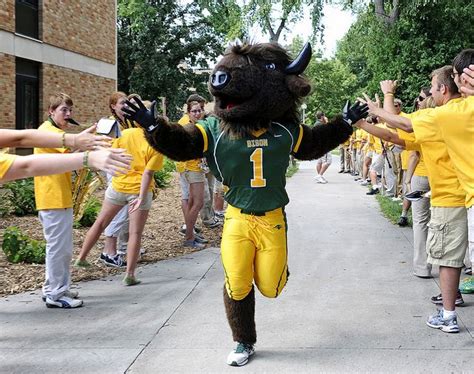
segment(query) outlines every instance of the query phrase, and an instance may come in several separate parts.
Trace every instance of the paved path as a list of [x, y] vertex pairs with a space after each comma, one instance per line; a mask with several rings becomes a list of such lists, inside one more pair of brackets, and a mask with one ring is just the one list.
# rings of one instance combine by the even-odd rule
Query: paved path
[[434, 309], [428, 297], [439, 292], [437, 277], [425, 281], [411, 275], [412, 234], [410, 228], [397, 228], [380, 215], [375, 198], [370, 196], [346, 174], [336, 174], [337, 166], [333, 164], [326, 174], [330, 184], [318, 185], [313, 180], [314, 163], [302, 163], [299, 172], [287, 182], [291, 201], [287, 209], [289, 221], [289, 263], [291, 276], [287, 287], [278, 299], [272, 300], [257, 296], [257, 353], [247, 366], [240, 368], [226, 367], [225, 358], [234, 345], [225, 319], [221, 293], [223, 278], [218, 249], [211, 249], [140, 268], [141, 286], [126, 288], [121, 286], [119, 277], [77, 284], [86, 306], [76, 310], [54, 310], [45, 308], [36, 291], [0, 299], [0, 373], [227, 373], [231, 373], [404, 372], [474, 372], [474, 295], [465, 295], [466, 306], [458, 309], [461, 333], [452, 335], [428, 328], [423, 321]]

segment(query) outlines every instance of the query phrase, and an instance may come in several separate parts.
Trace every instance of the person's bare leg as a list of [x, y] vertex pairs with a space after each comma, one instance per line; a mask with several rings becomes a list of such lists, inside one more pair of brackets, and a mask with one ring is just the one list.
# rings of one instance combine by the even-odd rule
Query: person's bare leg
[[320, 176], [324, 175], [324, 174], [329, 167], [331, 165], [328, 163], [323, 163], [320, 170], [319, 175], [322, 175]]
[[439, 266], [439, 272], [440, 284], [444, 310], [451, 311], [455, 311], [455, 302], [457, 293], [459, 286], [459, 282], [460, 278], [461, 268], [455, 268], [443, 266]]
[[185, 240], [194, 240], [194, 226], [197, 220], [200, 211], [203, 205], [204, 197], [204, 182], [199, 182], [197, 183], [191, 183], [189, 187], [189, 191], [188, 210], [187, 214], [185, 218], [186, 227]]
[[101, 210], [98, 217], [93, 225], [87, 233], [82, 246], [78, 259], [84, 261], [92, 248], [96, 243], [102, 233], [122, 207], [122, 206], [113, 204], [106, 200], [104, 200]]
[[113, 237], [106, 237], [104, 244], [104, 248], [103, 252], [113, 257], [114, 256], [117, 254], [117, 243], [118, 239], [119, 238], [111, 236]]
[[149, 210], [142, 210], [138, 209], [130, 215], [129, 235], [129, 239], [127, 249], [127, 276], [134, 276], [135, 271], [137, 263], [139, 257], [139, 253], [141, 245], [141, 241], [144, 228], [146, 221], [148, 217]]

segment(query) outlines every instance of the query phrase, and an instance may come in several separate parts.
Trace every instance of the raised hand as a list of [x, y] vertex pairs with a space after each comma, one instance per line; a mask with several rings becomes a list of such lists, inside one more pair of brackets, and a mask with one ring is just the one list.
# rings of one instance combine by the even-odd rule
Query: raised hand
[[125, 149], [110, 148], [112, 149], [103, 149], [91, 152], [90, 152], [88, 160], [88, 164], [90, 167], [98, 169], [106, 172], [112, 175], [125, 174], [129, 168], [132, 158], [130, 155], [125, 153]]
[[398, 81], [397, 83], [396, 79], [395, 81], [391, 80], [384, 80], [380, 82], [380, 86], [383, 93], [386, 94], [394, 94], [396, 90]]
[[343, 109], [343, 120], [348, 124], [352, 126], [361, 119], [366, 118], [368, 114], [368, 108], [367, 104], [356, 101], [351, 107], [349, 101], [347, 101]]
[[[122, 110], [127, 118], [137, 123], [148, 132], [153, 132], [158, 126], [155, 119], [155, 115], [156, 101], [152, 102], [150, 109], [146, 108], [141, 100], [135, 97], [130, 100], [126, 100], [126, 106], [123, 107]], [[130, 101], [133, 100], [135, 104]]]
[[474, 95], [474, 64], [468, 67], [463, 69], [463, 73], [461, 75], [461, 81], [464, 81], [466, 84], [461, 87], [461, 92], [468, 96], [470, 96]]
[[99, 148], [107, 148], [111, 146], [111, 138], [107, 136], [103, 135], [95, 135], [94, 133], [98, 124], [96, 124], [79, 133], [73, 136], [71, 147], [82, 151], [89, 150], [93, 150]]

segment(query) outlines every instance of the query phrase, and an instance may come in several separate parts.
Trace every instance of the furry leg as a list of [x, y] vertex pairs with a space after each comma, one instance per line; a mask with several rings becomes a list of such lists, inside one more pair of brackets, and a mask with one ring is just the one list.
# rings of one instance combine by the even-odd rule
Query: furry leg
[[232, 331], [234, 341], [255, 345], [256, 339], [255, 314], [255, 295], [253, 286], [249, 294], [244, 299], [237, 301], [230, 298], [224, 285], [224, 303], [228, 322]]

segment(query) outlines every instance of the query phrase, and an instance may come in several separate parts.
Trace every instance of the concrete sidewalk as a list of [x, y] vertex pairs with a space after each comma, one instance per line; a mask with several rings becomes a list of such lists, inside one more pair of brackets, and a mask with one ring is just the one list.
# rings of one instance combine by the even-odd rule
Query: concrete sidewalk
[[360, 186], [347, 174], [338, 174], [335, 162], [327, 172], [328, 185], [314, 182], [314, 163], [301, 163], [299, 172], [287, 182], [291, 201], [286, 210], [289, 223], [289, 266], [291, 275], [287, 286], [278, 300], [266, 299], [258, 295], [256, 316], [258, 337], [256, 354], [247, 366], [233, 369], [225, 364], [226, 356], [234, 346], [224, 313], [222, 298], [223, 277], [218, 250], [214, 248], [139, 268], [140, 286], [127, 288], [120, 285], [121, 276], [77, 284], [85, 307], [74, 310], [46, 309], [38, 291], [0, 299], [0, 373], [222, 373], [229, 372], [262, 373], [371, 372], [474, 372], [474, 295], [465, 295], [466, 306], [458, 308], [460, 334], [447, 334], [427, 327], [424, 319], [435, 310], [428, 297], [439, 293], [437, 274], [432, 280], [413, 277], [411, 268], [412, 240], [411, 229], [394, 226], [382, 217], [374, 197], [365, 195], [366, 188]]

